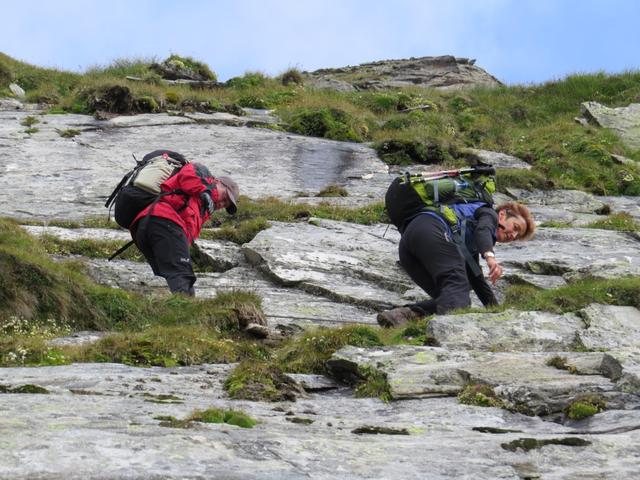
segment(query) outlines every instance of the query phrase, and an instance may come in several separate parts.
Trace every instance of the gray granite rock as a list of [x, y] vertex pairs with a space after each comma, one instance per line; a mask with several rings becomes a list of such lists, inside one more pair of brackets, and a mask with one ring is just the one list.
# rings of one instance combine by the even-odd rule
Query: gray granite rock
[[524, 312], [509, 310], [501, 313], [476, 313], [460, 315], [439, 315], [430, 320], [427, 327], [427, 335], [433, 340], [435, 345], [451, 349], [498, 351], [504, 352], [509, 351], [543, 351], [548, 352], [569, 350], [575, 347], [576, 333], [584, 329], [581, 318], [574, 314], [557, 315], [545, 312]]
[[[274, 404], [227, 400], [222, 390], [222, 381], [231, 366], [220, 365], [174, 368], [139, 368], [109, 364], [87, 364], [58, 367], [0, 369], [0, 385], [38, 384], [52, 391], [49, 395], [0, 394], [0, 423], [4, 432], [0, 440], [0, 477], [15, 479], [195, 479], [215, 477], [231, 479], [319, 479], [424, 478], [426, 471], [429, 478], [518, 479], [524, 474], [553, 479], [590, 477], [632, 479], [638, 474], [635, 458], [639, 437], [640, 411], [605, 412], [570, 427], [497, 409], [460, 405], [455, 398], [416, 399], [385, 404], [376, 399], [356, 399], [343, 390], [333, 390], [291, 403]], [[261, 422], [251, 430], [225, 425], [195, 423], [188, 429], [161, 427], [162, 417], [184, 418], [195, 410], [214, 407], [241, 410]], [[583, 447], [550, 445], [538, 450], [505, 450], [501, 445], [525, 437], [551, 441], [577, 436], [586, 441]], [[410, 435], [356, 435], [350, 432], [369, 425], [379, 430], [406, 430]], [[311, 424], [295, 424], [286, 420], [294, 416], [314, 420]]]
[[634, 307], [626, 306], [617, 306], [592, 304], [583, 309], [579, 313], [587, 328], [578, 332], [579, 339], [586, 348], [591, 350], [618, 351], [623, 350], [640, 351], [640, 311]]
[[286, 376], [287, 377], [301, 386], [307, 391], [316, 391], [334, 389], [338, 388], [340, 386], [334, 380], [323, 375], [301, 374], [287, 373]]
[[530, 241], [521, 243], [517, 242], [499, 245], [496, 249], [497, 258], [504, 264], [506, 274], [511, 274], [523, 270], [531, 273], [556, 276], [560, 275], [568, 281], [575, 281], [585, 277], [608, 278], [617, 278], [622, 275], [636, 275], [640, 273], [640, 242], [632, 236], [621, 232], [595, 229], [560, 228], [538, 228], [535, 237]]
[[625, 196], [617, 197], [607, 196], [597, 197], [612, 209], [613, 212], [625, 212], [632, 216], [636, 222], [640, 222], [640, 197], [633, 197]]
[[613, 130], [620, 135], [621, 139], [631, 148], [636, 149], [640, 148], [640, 104], [631, 104], [625, 107], [611, 108], [607, 107], [596, 102], [585, 102], [581, 104], [581, 113], [591, 122], [598, 126], [609, 128]]
[[605, 353], [592, 354], [591, 352], [587, 353], [580, 353], [573, 352], [569, 353], [558, 353], [553, 359], [559, 362], [554, 366], [552, 361], [547, 362], [552, 366], [567, 370], [571, 373], [579, 375], [601, 375], [614, 381], [619, 380], [622, 375], [623, 367], [620, 361], [613, 356]]
[[5, 111], [20, 110], [24, 107], [23, 103], [16, 99], [10, 98], [0, 98], [0, 111]]
[[258, 266], [283, 285], [295, 286], [311, 293], [319, 294], [345, 302], [376, 307], [406, 302], [402, 294], [414, 286], [396, 263], [395, 244], [399, 234], [390, 230], [383, 239], [385, 225], [367, 226], [311, 218], [307, 224], [290, 224], [272, 221], [272, 227], [259, 233], [252, 241], [243, 247], [247, 259], [253, 264]]
[[32, 235], [39, 236], [48, 235], [63, 240], [75, 241], [84, 239], [87, 240], [116, 240], [126, 242], [132, 239], [128, 231], [121, 229], [91, 228], [67, 228], [51, 226], [40, 226], [24, 225], [22, 228]]
[[9, 85], [9, 89], [16, 97], [20, 99], [24, 99], [26, 94], [26, 93], [22, 87], [15, 83], [10, 83]]
[[531, 191], [513, 188], [508, 190], [511, 197], [525, 204], [530, 210], [537, 223], [554, 222], [576, 226], [582, 226], [607, 218], [598, 212], [602, 212], [606, 203], [598, 197], [585, 192], [575, 190]]
[[[206, 478], [214, 472], [224, 478], [417, 478], [428, 472], [431, 478], [636, 478], [640, 429], [640, 367], [637, 309], [592, 305], [579, 314], [551, 318], [535, 312], [433, 318], [430, 334], [448, 347], [346, 348], [329, 362], [336, 377], [353, 380], [373, 367], [387, 376], [395, 402], [385, 404], [376, 399], [357, 399], [344, 387], [314, 393], [292, 405], [228, 400], [221, 387], [232, 365], [141, 369], [121, 365], [95, 364], [0, 370], [0, 384], [10, 388], [31, 384], [47, 388], [49, 395], [0, 394], [0, 478]], [[19, 123], [28, 113], [0, 110], [0, 196], [6, 216], [75, 219], [105, 213], [102, 201], [132, 162], [129, 153], [143, 154], [151, 148], [170, 146], [218, 171], [239, 178], [242, 190], [252, 198], [274, 195], [295, 201], [297, 195], [314, 195], [329, 183], [345, 186], [351, 195], [332, 202], [359, 205], [381, 199], [392, 176], [369, 147], [248, 128], [251, 122], [273, 123], [269, 112], [250, 112], [244, 117], [199, 114], [119, 117], [103, 122], [83, 115], [40, 116], [39, 132], [27, 137]], [[386, 225], [363, 226], [314, 219], [309, 223], [277, 223], [243, 248], [222, 242], [200, 241], [200, 253], [208, 257], [218, 272], [198, 274], [197, 293], [204, 298], [237, 288], [260, 294], [270, 330], [289, 333], [313, 326], [376, 322], [373, 308], [388, 303], [403, 303], [424, 296], [396, 264], [398, 235], [392, 228], [383, 236]], [[496, 250], [510, 283], [530, 283], [547, 289], [586, 276], [612, 277], [638, 273], [638, 237], [600, 230], [541, 228], [533, 242], [497, 246]], [[575, 226], [600, 218], [605, 205], [640, 218], [640, 201], [630, 197], [595, 197], [575, 192], [511, 192], [536, 208], [540, 218], [557, 219], [564, 214]], [[164, 279], [154, 277], [146, 263], [85, 259], [91, 275], [103, 284], [161, 295], [168, 294]], [[155, 416], [187, 417], [194, 409], [212, 407], [242, 409], [262, 422], [251, 431], [225, 425], [196, 424], [188, 430], [163, 427]], [[528, 417], [498, 409], [460, 405], [454, 396], [468, 383], [488, 383], [508, 408], [545, 417]], [[606, 399], [609, 410], [582, 421], [566, 421], [561, 412], [571, 400], [582, 394], [596, 394]], [[48, 233], [65, 238], [129, 239], [126, 231], [89, 229], [72, 231], [50, 227], [27, 227], [34, 234]], [[505, 449], [526, 437], [549, 443], [539, 450]], [[79, 333], [52, 344], [93, 340], [93, 333]], [[571, 352], [572, 334], [589, 349], [608, 351]], [[326, 378], [297, 378], [312, 391]], [[82, 131], [75, 139], [63, 139], [58, 132], [71, 127]], [[579, 436], [585, 443], [579, 447], [563, 445], [563, 439]], [[351, 432], [406, 432], [410, 435], [357, 434]]]
[[[640, 197], [622, 196], [597, 196], [584, 192], [574, 190], [532, 191], [512, 188], [508, 190], [512, 199], [525, 203], [532, 212], [535, 219], [538, 223], [554, 221], [575, 226], [582, 226], [600, 220], [606, 219], [607, 212], [614, 213], [627, 213], [640, 222]], [[504, 198], [496, 198], [496, 204], [511, 200]]]
[[214, 241], [200, 239], [192, 245], [192, 253], [194, 260], [198, 265], [205, 266], [215, 272], [223, 272], [239, 266], [243, 263], [244, 259], [240, 246], [232, 242], [219, 240]]
[[47, 344], [51, 346], [60, 346], [83, 345], [93, 343], [108, 335], [108, 332], [96, 331], [78, 331], [80, 332], [75, 332], [63, 337], [58, 337], [47, 341]]
[[[538, 352], [520, 353], [496, 353], [472, 351], [452, 351], [435, 347], [417, 347], [403, 346], [368, 349], [348, 346], [336, 352], [327, 363], [330, 372], [338, 378], [349, 381], [364, 377], [368, 369], [375, 369], [386, 375], [392, 399], [398, 399], [459, 394], [467, 384], [483, 384], [492, 386], [497, 397], [510, 409], [532, 415], [548, 415], [560, 412], [573, 400], [581, 395], [597, 395], [622, 405], [634, 397], [620, 390], [612, 380], [605, 375], [622, 369], [613, 357], [609, 357], [604, 362], [602, 353], [579, 353], [582, 363], [589, 356], [593, 357], [587, 365], [592, 369], [597, 365], [607, 365], [603, 372], [593, 374], [586, 368], [578, 374], [549, 365], [553, 355]], [[563, 353], [571, 358], [572, 353]]]
[[491, 165], [498, 169], [506, 168], [513, 169], [520, 169], [529, 170], [531, 169], [531, 165], [516, 157], [503, 153], [469, 148], [464, 151], [468, 160], [472, 165], [479, 161], [490, 164]]

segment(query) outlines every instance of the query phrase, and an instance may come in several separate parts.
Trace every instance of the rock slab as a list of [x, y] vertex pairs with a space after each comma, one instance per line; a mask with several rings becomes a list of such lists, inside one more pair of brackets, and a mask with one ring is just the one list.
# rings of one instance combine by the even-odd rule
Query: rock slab
[[619, 134], [621, 139], [631, 148], [636, 149], [640, 149], [640, 104], [630, 104], [624, 107], [612, 108], [607, 107], [596, 102], [585, 102], [581, 104], [581, 112], [586, 119], [597, 126], [609, 128]]
[[303, 72], [305, 83], [313, 88], [324, 88], [342, 91], [369, 90], [382, 90], [390, 88], [417, 87], [448, 89], [480, 85], [493, 87], [501, 85], [500, 81], [475, 65], [475, 60], [451, 56], [440, 56], [381, 61], [339, 68], [330, 68], [322, 69], [311, 72]]

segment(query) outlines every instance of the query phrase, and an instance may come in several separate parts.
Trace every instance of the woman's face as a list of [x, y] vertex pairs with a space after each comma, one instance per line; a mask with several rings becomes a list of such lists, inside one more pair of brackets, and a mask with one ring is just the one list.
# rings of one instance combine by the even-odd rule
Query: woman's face
[[526, 221], [520, 216], [516, 216], [508, 217], [506, 211], [507, 210], [501, 210], [498, 215], [498, 226], [496, 234], [498, 242], [505, 243], [511, 242], [516, 240], [522, 236], [526, 230]]

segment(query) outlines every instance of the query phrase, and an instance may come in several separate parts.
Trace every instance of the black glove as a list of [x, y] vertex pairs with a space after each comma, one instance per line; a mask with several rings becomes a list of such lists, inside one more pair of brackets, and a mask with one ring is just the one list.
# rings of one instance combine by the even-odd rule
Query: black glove
[[208, 211], [211, 216], [215, 210], [215, 205], [212, 199], [209, 191], [205, 191], [200, 194], [201, 204], [201, 216], [205, 216], [205, 211]]

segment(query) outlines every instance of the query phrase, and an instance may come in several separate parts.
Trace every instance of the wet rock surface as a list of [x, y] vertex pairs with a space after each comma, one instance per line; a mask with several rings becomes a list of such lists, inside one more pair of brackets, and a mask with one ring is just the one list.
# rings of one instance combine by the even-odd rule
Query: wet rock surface
[[[228, 114], [201, 114], [178, 116], [155, 114], [116, 117], [107, 121], [84, 115], [38, 115], [38, 132], [28, 135], [20, 123], [30, 113], [19, 111], [0, 111], [0, 201], [5, 215], [20, 218], [75, 220], [105, 214], [103, 203], [125, 173], [135, 165], [132, 154], [140, 158], [153, 149], [169, 146], [192, 160], [205, 163], [215, 175], [231, 175], [242, 187], [241, 194], [254, 198], [273, 196], [285, 199], [300, 195], [313, 196], [328, 185], [337, 184], [345, 187], [352, 198], [380, 199], [390, 181], [388, 169], [377, 157], [374, 150], [364, 145], [313, 138], [255, 128], [238, 128], [230, 125], [245, 125], [252, 116], [235, 117]], [[60, 133], [70, 129], [79, 130], [79, 135], [64, 139]], [[254, 115], [257, 123], [261, 115]]]

